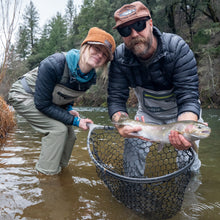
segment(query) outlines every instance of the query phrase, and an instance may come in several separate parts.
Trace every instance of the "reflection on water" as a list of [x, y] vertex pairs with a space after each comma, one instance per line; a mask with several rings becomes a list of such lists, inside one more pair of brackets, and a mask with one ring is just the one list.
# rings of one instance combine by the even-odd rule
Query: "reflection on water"
[[[17, 116], [18, 124], [15, 132], [11, 133], [5, 146], [0, 149], [0, 219], [7, 220], [21, 219], [24, 220], [36, 219], [41, 220], [70, 220], [93, 219], [120, 220], [118, 219], [138, 220], [147, 219], [126, 208], [115, 199], [97, 176], [95, 167], [88, 154], [86, 144], [87, 132], [76, 129], [77, 137], [77, 141], [73, 151], [69, 166], [59, 175], [53, 176], [44, 176], [38, 175], [34, 169], [36, 163], [40, 152], [41, 138], [40, 134], [35, 132], [26, 122], [22, 117]], [[220, 110], [206, 110], [204, 113], [204, 118], [212, 129], [211, 137], [201, 141], [199, 153], [202, 164], [200, 175], [194, 177], [188, 187], [181, 211], [171, 220], [201, 220], [210, 219], [215, 220], [220, 219], [220, 193], [219, 189], [220, 177], [220, 162], [219, 158], [220, 154]], [[83, 117], [89, 117], [97, 124], [104, 124], [111, 125], [106, 109], [102, 108], [77, 108]], [[131, 116], [135, 112], [131, 109]]]

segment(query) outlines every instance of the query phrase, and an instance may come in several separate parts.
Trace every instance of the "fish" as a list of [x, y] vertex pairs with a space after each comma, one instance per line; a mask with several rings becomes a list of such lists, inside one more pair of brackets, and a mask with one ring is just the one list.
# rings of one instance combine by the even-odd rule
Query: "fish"
[[137, 126], [142, 128], [143, 129], [137, 132], [131, 133], [130, 134], [130, 135], [142, 137], [148, 139], [153, 142], [157, 142], [158, 144], [158, 151], [161, 151], [165, 144], [170, 144], [169, 137], [170, 132], [171, 130], [176, 131], [180, 134], [184, 136], [192, 145], [193, 149], [197, 152], [198, 152], [197, 145], [196, 147], [195, 141], [209, 137], [209, 136], [211, 132], [211, 128], [207, 125], [203, 123], [191, 120], [178, 121], [173, 123], [165, 124], [160, 125], [147, 123], [130, 119], [127, 116], [121, 115], [118, 121], [119, 122], [114, 122], [115, 125], [120, 126], [119, 127], [128, 125], [129, 126], [134, 127], [138, 127]]

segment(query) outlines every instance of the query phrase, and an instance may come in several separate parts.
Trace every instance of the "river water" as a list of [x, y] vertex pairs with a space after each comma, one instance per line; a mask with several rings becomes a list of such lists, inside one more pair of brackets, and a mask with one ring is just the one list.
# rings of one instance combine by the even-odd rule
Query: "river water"
[[[16, 115], [17, 121], [17, 127], [14, 132], [10, 133], [6, 143], [0, 150], [0, 220], [14, 220], [18, 219], [27, 220], [79, 220], [83, 219], [102, 220], [142, 220], [147, 219], [135, 213], [116, 200], [102, 181], [98, 178], [94, 164], [90, 158], [87, 150], [86, 141], [88, 132], [76, 128], [77, 140], [72, 155], [69, 166], [60, 174], [55, 176], [50, 176], [38, 175], [34, 169], [40, 153], [41, 135], [33, 130], [22, 117]], [[212, 130], [211, 136], [205, 139], [200, 142], [199, 156], [202, 164], [199, 174], [191, 187], [186, 191], [182, 207], [179, 213], [170, 220], [216, 220], [220, 219], [220, 117], [220, 110], [203, 110], [203, 119], [208, 123]], [[82, 116], [91, 118], [96, 124], [111, 125], [106, 108], [76, 108]], [[134, 109], [130, 109], [130, 115], [134, 115]], [[194, 188], [194, 193], [190, 188]]]

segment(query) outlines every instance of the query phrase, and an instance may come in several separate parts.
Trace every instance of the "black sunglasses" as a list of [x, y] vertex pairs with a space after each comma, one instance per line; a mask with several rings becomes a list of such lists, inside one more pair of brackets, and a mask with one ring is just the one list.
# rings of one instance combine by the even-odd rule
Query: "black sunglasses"
[[132, 30], [131, 31], [132, 27], [135, 31], [139, 32], [145, 29], [146, 27], [146, 21], [150, 20], [152, 18], [148, 16], [143, 20], [140, 20], [130, 25], [123, 27], [120, 28], [119, 26], [117, 29], [119, 33], [122, 37], [127, 37], [131, 34]]

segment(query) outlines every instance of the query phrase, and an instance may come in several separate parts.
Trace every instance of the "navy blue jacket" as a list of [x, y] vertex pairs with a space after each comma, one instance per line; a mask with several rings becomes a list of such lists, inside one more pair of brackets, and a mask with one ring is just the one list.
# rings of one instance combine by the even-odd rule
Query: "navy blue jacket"
[[122, 111], [127, 112], [126, 103], [129, 96], [129, 87], [135, 88], [137, 86], [157, 91], [167, 90], [173, 88], [175, 93], [178, 107], [178, 115], [184, 112], [192, 112], [199, 116], [200, 110], [199, 95], [198, 88], [199, 82], [198, 78], [196, 61], [193, 53], [183, 39], [177, 35], [169, 33], [165, 33], [161, 34], [159, 30], [154, 26], [153, 32], [158, 41], [158, 47], [157, 54], [149, 64], [148, 66], [142, 64], [132, 52], [127, 49], [124, 44], [119, 45], [116, 50], [114, 55], [114, 59], [111, 63], [109, 73], [108, 96], [108, 107], [110, 118], [115, 112]]
[[[64, 53], [57, 53], [48, 57], [41, 62], [39, 66], [34, 96], [34, 100], [36, 108], [47, 116], [60, 121], [68, 125], [72, 125], [74, 119], [73, 115], [69, 114], [65, 108], [67, 106], [59, 106], [52, 103], [52, 95], [54, 88], [56, 84], [60, 83], [64, 70], [66, 59]], [[80, 83], [76, 81], [71, 80], [65, 84], [65, 86], [75, 90], [85, 91], [90, 88], [91, 85], [95, 83], [95, 78], [87, 83]]]

